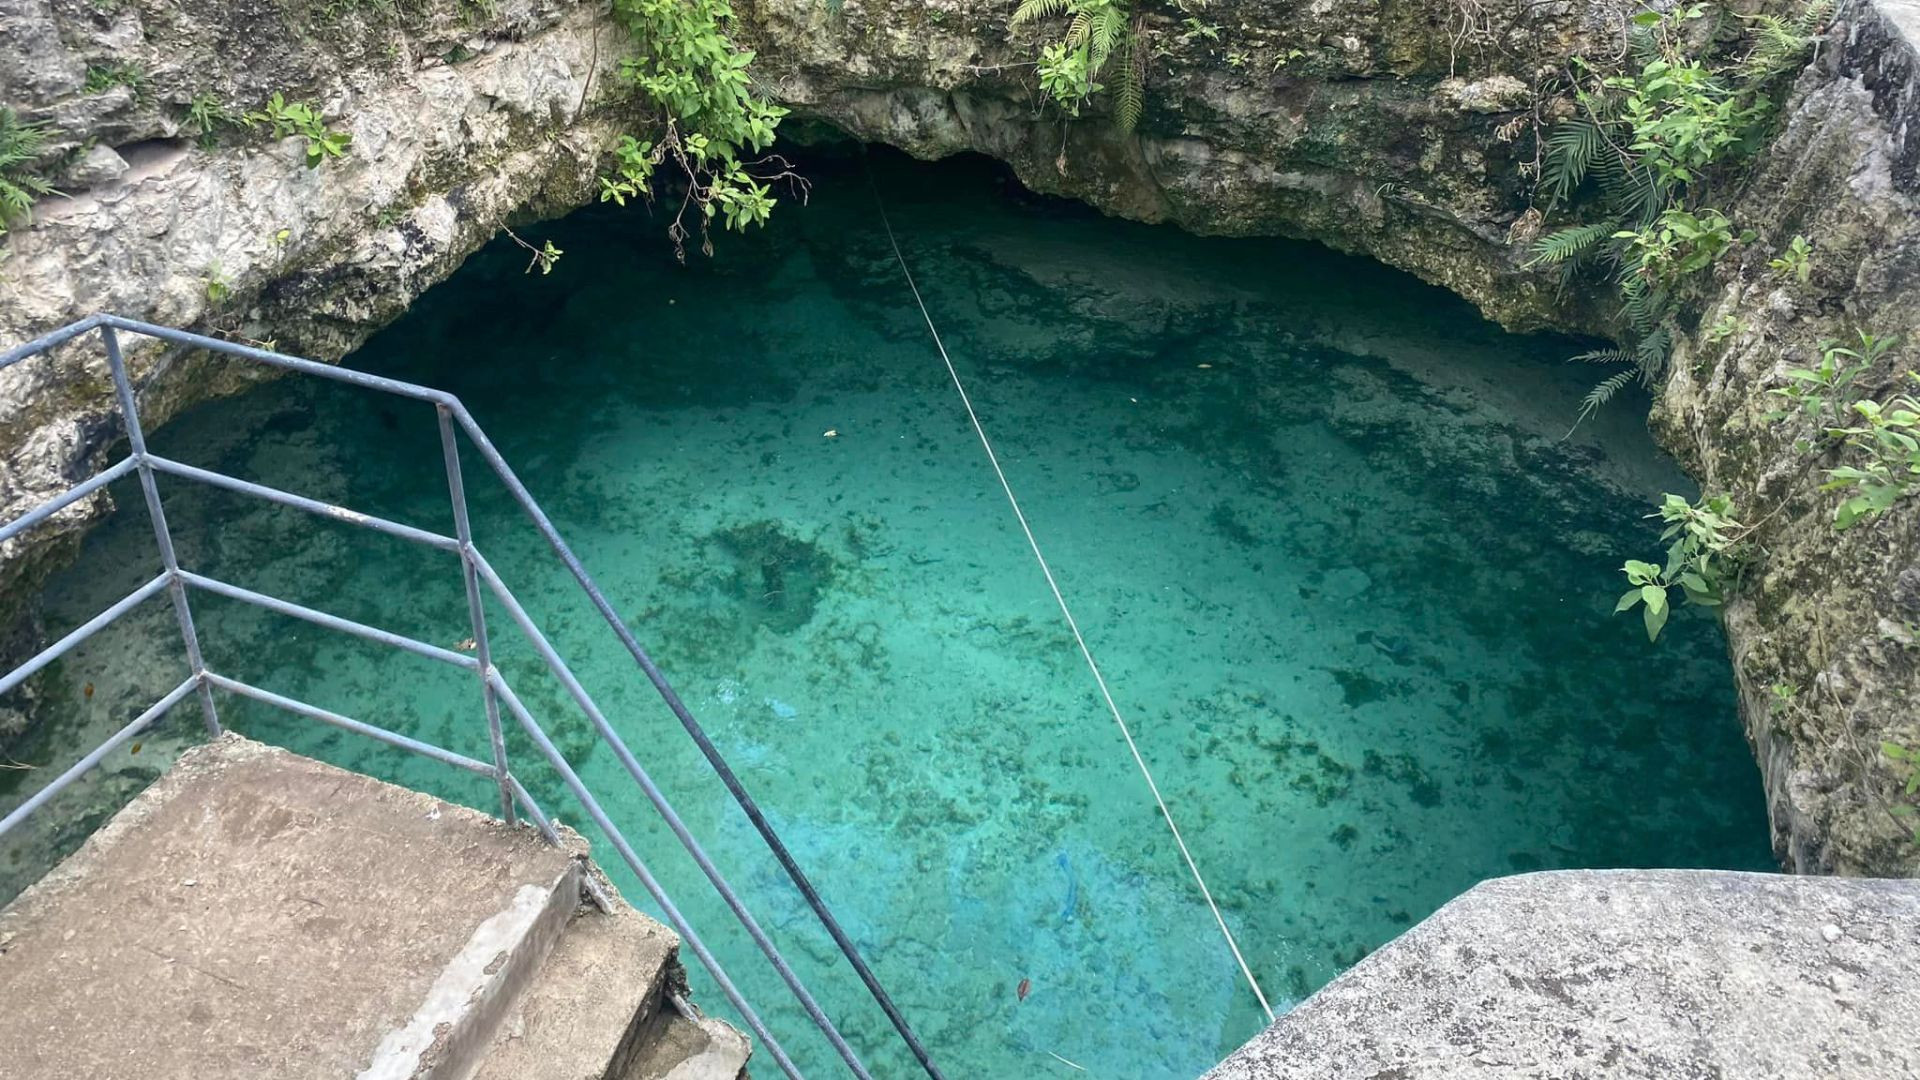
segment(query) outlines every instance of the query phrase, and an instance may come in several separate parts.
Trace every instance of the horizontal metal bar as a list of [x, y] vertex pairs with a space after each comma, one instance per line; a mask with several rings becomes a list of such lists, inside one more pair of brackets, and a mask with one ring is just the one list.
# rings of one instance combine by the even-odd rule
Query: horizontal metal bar
[[80, 776], [94, 767], [114, 750], [132, 738], [182, 700], [196, 688], [199, 680], [191, 675], [165, 696], [69, 768], [0, 820], [0, 837], [37, 810]]
[[49, 518], [60, 511], [130, 473], [137, 464], [135, 457], [130, 456], [39, 506], [5, 526], [0, 526], [0, 544]]
[[168, 584], [169, 576], [163, 572], [5, 675], [0, 677], [0, 694], [5, 694], [62, 655], [141, 603], [160, 592]]
[[452, 404], [456, 399], [444, 391], [244, 345], [109, 314], [93, 317], [97, 323], [169, 342], [236, 356], [271, 366], [365, 388], [438, 404]]
[[491, 779], [496, 775], [491, 765], [421, 741], [277, 694], [209, 671], [206, 677], [209, 684], [218, 689], [241, 695], [332, 726], [369, 737], [381, 742]]
[[270, 611], [400, 649], [470, 671], [477, 671], [480, 665], [475, 658], [403, 635], [341, 617], [187, 571], [182, 571], [179, 578], [187, 584], [207, 592], [255, 605]]
[[690, 947], [769, 1054], [791, 1080], [802, 1080], [797, 1068], [694, 929], [589, 790], [497, 670], [490, 672], [490, 681], [500, 699], [564, 781], [584, 809], [638, 879], [684, 942]]
[[457, 539], [382, 518], [362, 513], [274, 488], [192, 466], [148, 453], [144, 460], [156, 471], [291, 507], [344, 523], [360, 526], [449, 552], [459, 552]]
[[60, 328], [47, 334], [0, 353], [0, 369], [5, 369], [31, 356], [45, 352], [95, 329], [108, 320], [108, 316], [97, 314]]

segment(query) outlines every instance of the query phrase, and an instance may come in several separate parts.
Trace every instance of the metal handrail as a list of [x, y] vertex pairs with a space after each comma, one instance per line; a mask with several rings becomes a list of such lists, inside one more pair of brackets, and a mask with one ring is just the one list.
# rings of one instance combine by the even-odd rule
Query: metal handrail
[[[162, 559], [163, 573], [0, 678], [2, 694], [158, 592], [168, 591], [185, 642], [190, 672], [187, 680], [0, 821], [1, 836], [189, 694], [198, 694], [209, 733], [221, 733], [213, 689], [244, 696], [495, 780], [503, 818], [512, 823], [519, 808], [550, 841], [558, 838], [553, 826], [508, 766], [500, 709], [504, 704], [606, 836], [783, 1071], [798, 1080], [798, 1069], [492, 662], [481, 584], [503, 607], [609, 746], [855, 1077], [871, 1080], [870, 1074], [514, 594], [472, 542], [456, 429], [463, 431], [565, 564], [739, 803], [930, 1078], [944, 1080], [923, 1046], [743, 786], [539, 506], [458, 398], [447, 392], [100, 313], [0, 354], [0, 370], [99, 330], [132, 452], [127, 457], [0, 527], [0, 544], [130, 473], [138, 474]], [[456, 528], [450, 537], [161, 457], [148, 451], [118, 340], [119, 330], [434, 404]], [[458, 554], [473, 632], [473, 657], [185, 570], [178, 565], [155, 479], [162, 472]], [[492, 763], [483, 762], [208, 671], [201, 654], [188, 591], [205, 591], [476, 672], [486, 712]]]

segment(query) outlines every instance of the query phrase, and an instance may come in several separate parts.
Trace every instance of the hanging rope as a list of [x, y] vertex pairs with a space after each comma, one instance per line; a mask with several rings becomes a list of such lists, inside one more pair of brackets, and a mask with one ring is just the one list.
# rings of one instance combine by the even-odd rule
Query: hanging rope
[[1105, 703], [1182, 856], [1245, 979], [1270, 1022], [1278, 1019], [1245, 959], [1183, 837], [1091, 651], [1010, 484], [955, 365], [948, 354], [904, 258], [869, 166], [867, 175], [890, 246], [980, 442], [1010, 506]]

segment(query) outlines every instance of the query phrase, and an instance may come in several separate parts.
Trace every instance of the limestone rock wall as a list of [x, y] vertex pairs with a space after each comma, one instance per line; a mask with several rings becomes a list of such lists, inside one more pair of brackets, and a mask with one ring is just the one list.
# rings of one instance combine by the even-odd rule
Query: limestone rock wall
[[[423, 5], [320, 0], [0, 0], [0, 101], [28, 120], [44, 120], [82, 164], [59, 181], [68, 197], [40, 201], [33, 226], [16, 229], [0, 246], [0, 342], [14, 344], [101, 309], [239, 339], [272, 340], [285, 352], [337, 359], [395, 317], [516, 214], [533, 217], [565, 212], [589, 198], [599, 158], [624, 129], [611, 77], [624, 41], [599, 4], [562, 0], [434, 0]], [[100, 351], [90, 345], [0, 371], [0, 518], [10, 519], [91, 472], [120, 433]], [[257, 108], [274, 92], [320, 103], [333, 126], [353, 135], [350, 154], [316, 169], [306, 167], [302, 139], [233, 132], [206, 148], [184, 124], [189, 101], [209, 92], [236, 108]], [[151, 347], [129, 355], [148, 423], [258, 375]], [[81, 504], [0, 551], [0, 626], [13, 624], [37, 574], [102, 508]], [[118, 65], [141, 72], [141, 85], [88, 90], [88, 72]]]
[[[1696, 333], [1680, 344], [1654, 415], [1655, 431], [1708, 490], [1732, 492], [1748, 520], [1764, 522], [1755, 535], [1756, 560], [1725, 615], [1744, 715], [1768, 792], [1777, 854], [1791, 869], [1816, 873], [1915, 873], [1920, 867], [1912, 820], [1894, 817], [1902, 775], [1880, 752], [1882, 740], [1920, 747], [1920, 499], [1910, 499], [1877, 519], [1838, 534], [1830, 525], [1838, 496], [1817, 490], [1826, 470], [1845, 459], [1797, 450], [1795, 440], [1819, 438], [1811, 423], [1771, 419], [1787, 368], [1815, 366], [1822, 340], [1853, 341], [1860, 330], [1903, 341], [1859, 383], [1867, 395], [1884, 401], [1920, 363], [1920, 6], [1901, 0], [1854, 1], [1843, 10], [1821, 52], [1795, 88], [1783, 130], [1730, 208], [1734, 220], [1763, 234], [1741, 256], [1718, 267]], [[1796, 234], [1814, 243], [1812, 278], [1803, 285], [1765, 265]], [[1717, 324], [1736, 328], [1717, 343], [1708, 331]]]
[[1105, 94], [1080, 121], [1068, 123], [1037, 95], [1032, 62], [1046, 31], [1036, 28], [1009, 42], [1007, 23], [1015, 4], [936, 0], [741, 0], [744, 36], [759, 49], [756, 72], [795, 111], [928, 159], [973, 150], [1005, 161], [1033, 190], [1073, 197], [1120, 217], [1171, 223], [1202, 234], [1294, 236], [1371, 256], [1462, 294], [1509, 328], [1602, 328], [1605, 315], [1587, 297], [1558, 295], [1551, 279], [1522, 270], [1523, 251], [1508, 240], [1527, 205], [1517, 165], [1532, 156], [1533, 88], [1580, 52], [1607, 49], [1637, 5], [1621, 0], [1540, 3], [1451, 0], [1213, 1], [1183, 23], [1169, 6], [1142, 5], [1141, 38], [1148, 48], [1145, 111], [1135, 133], [1120, 133], [1109, 121]]

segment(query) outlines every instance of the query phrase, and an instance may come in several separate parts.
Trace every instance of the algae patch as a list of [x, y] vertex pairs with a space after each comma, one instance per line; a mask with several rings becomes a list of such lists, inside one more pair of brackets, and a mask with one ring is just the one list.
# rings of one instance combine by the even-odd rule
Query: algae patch
[[764, 520], [725, 528], [708, 535], [711, 542], [733, 566], [722, 587], [728, 597], [741, 606], [752, 626], [763, 626], [777, 634], [791, 634], [812, 620], [823, 592], [835, 577], [837, 565], [833, 557], [816, 543], [799, 538], [778, 522]]

